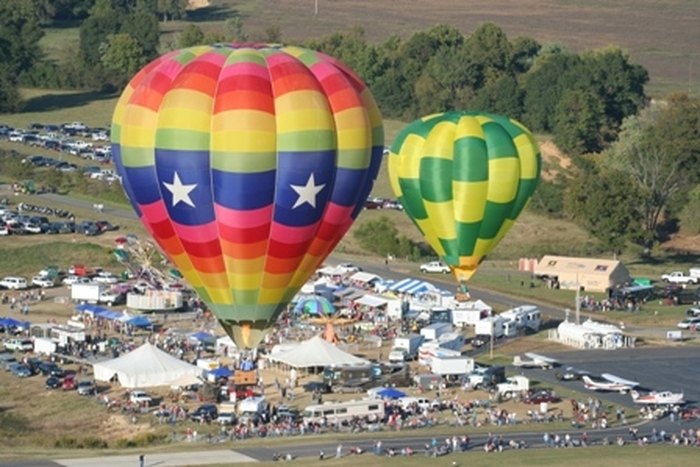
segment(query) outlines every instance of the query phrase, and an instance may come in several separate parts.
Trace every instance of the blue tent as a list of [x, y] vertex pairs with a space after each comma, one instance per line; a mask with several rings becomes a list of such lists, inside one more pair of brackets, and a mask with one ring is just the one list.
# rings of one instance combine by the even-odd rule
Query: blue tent
[[195, 333], [194, 333], [189, 336], [190, 339], [195, 340], [199, 342], [215, 342], [216, 338], [211, 334], [207, 332], [203, 331], [199, 331]]
[[394, 388], [385, 388], [377, 392], [377, 395], [383, 399], [396, 399], [407, 396], [406, 393]]
[[110, 311], [107, 308], [92, 304], [81, 304], [75, 307], [77, 308], [75, 309], [83, 313], [91, 313], [95, 315], [99, 314], [97, 313], [102, 313], [106, 311]]
[[233, 373], [229, 368], [225, 367], [219, 367], [215, 369], [208, 372], [210, 373], [208, 374], [212, 375], [216, 378], [226, 378], [230, 377]]
[[31, 323], [26, 321], [22, 321], [9, 317], [0, 318], [0, 325], [1, 325], [7, 328], [14, 327], [18, 328], [27, 329], [30, 327]]
[[142, 328], [149, 327], [153, 324], [152, 323], [149, 318], [148, 318], [144, 316], [135, 316], [127, 320], [127, 324], [132, 326]]

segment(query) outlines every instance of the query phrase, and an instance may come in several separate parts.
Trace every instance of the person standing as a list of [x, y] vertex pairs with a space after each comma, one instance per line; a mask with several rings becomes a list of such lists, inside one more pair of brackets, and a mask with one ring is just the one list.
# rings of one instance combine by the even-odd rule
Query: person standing
[[140, 467], [144, 467], [145, 460], [145, 456], [144, 454], [140, 454], [139, 457], [139, 465]]

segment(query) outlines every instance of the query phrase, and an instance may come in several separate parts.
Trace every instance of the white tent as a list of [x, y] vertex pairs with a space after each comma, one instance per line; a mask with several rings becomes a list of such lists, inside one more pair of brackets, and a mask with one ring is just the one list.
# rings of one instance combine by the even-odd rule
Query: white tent
[[270, 355], [269, 358], [272, 361], [286, 364], [294, 368], [305, 368], [349, 364], [361, 364], [368, 363], [368, 361], [343, 351], [319, 336], [315, 336], [299, 345], [295, 348], [286, 352]]
[[146, 343], [133, 351], [115, 359], [93, 364], [95, 379], [99, 381], [110, 381], [116, 374], [121, 386], [129, 388], [139, 388], [168, 385], [186, 375], [199, 376], [203, 371], [195, 366], [178, 359], [150, 344]]

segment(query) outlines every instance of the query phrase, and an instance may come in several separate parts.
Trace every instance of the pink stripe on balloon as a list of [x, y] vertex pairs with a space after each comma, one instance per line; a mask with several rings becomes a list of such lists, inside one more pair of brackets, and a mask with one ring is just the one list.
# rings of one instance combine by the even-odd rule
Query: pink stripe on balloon
[[219, 239], [219, 233], [216, 225], [216, 221], [213, 221], [206, 224], [196, 225], [185, 225], [173, 222], [174, 229], [178, 237], [185, 241], [193, 243], [204, 243], [213, 241]]
[[159, 222], [165, 219], [169, 219], [169, 215], [162, 199], [149, 204], [143, 205], [138, 205], [142, 213], [142, 217], [146, 222], [150, 223], [154, 223]]
[[271, 223], [273, 209], [272, 205], [261, 208], [249, 210], [237, 210], [228, 208], [215, 203], [214, 208], [217, 221], [230, 227], [237, 228], [246, 228], [257, 227]]
[[158, 72], [166, 76], [172, 80], [178, 75], [183, 68], [183, 64], [173, 59], [171, 59], [161, 64], [158, 68]]
[[343, 224], [347, 222], [351, 217], [353, 210], [354, 206], [344, 206], [340, 205], [330, 202], [327, 206], [326, 210], [323, 217], [323, 221], [333, 224]]
[[314, 238], [316, 234], [318, 226], [318, 221], [317, 223], [306, 226], [299, 227], [289, 226], [273, 222], [270, 231], [270, 239], [281, 243], [294, 244], [305, 242]]
[[339, 73], [339, 70], [328, 62], [320, 61], [311, 66], [310, 68], [312, 72], [317, 78], [320, 82], [327, 77]]
[[239, 63], [233, 63], [224, 67], [221, 72], [219, 80], [222, 80], [234, 76], [256, 76], [269, 81], [269, 73], [266, 67], [256, 63], [246, 62], [241, 62]]
[[219, 53], [208, 52], [199, 56], [194, 60], [199, 61], [203, 61], [217, 65], [220, 67], [225, 63], [227, 57]]

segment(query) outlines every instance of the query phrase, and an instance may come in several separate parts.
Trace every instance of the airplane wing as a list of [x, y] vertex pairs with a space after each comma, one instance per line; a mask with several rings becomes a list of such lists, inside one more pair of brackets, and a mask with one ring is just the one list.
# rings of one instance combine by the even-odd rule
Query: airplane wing
[[605, 373], [600, 376], [609, 382], [628, 386], [632, 388], [637, 386], [641, 383], [633, 381], [624, 379], [608, 373]]
[[546, 364], [554, 365], [558, 363], [558, 360], [538, 354], [529, 352], [526, 352], [524, 355], [529, 358], [535, 361], [539, 362], [548, 363]]

